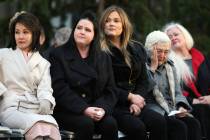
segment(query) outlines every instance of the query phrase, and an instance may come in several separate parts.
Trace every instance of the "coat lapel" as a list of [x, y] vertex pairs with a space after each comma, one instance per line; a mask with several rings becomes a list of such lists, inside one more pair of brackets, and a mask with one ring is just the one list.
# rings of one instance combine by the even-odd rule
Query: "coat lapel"
[[[67, 64], [72, 70], [82, 74], [83, 75], [94, 78], [97, 78], [97, 73], [95, 69], [93, 69], [95, 68], [89, 65], [83, 60], [82, 59], [79, 54], [79, 53], [76, 48], [76, 47], [71, 46], [73, 47], [71, 49], [70, 46], [65, 46], [64, 49], [64, 56], [67, 61], [65, 61], [69, 63]], [[93, 63], [95, 62], [90, 62]]]
[[34, 52], [29, 60], [27, 64], [30, 71], [31, 71], [41, 62], [42, 58], [40, 54], [38, 53], [40, 52]]
[[[23, 55], [21, 50], [17, 48], [14, 52], [13, 50], [14, 56], [13, 54], [14, 58], [15, 62], [16, 60], [17, 66], [17, 67], [22, 74], [28, 86], [31, 91], [34, 91], [35, 89], [33, 82], [32, 76], [30, 74], [31, 69], [30, 68], [35, 66], [37, 63], [38, 65], [39, 60], [39, 58], [37, 62], [34, 62], [35, 59], [37, 59], [32, 57], [34, 57], [33, 55], [35, 54], [32, 54], [32, 55], [28, 63], [26, 61]], [[30, 63], [33, 64], [32, 66], [29, 65]], [[32, 60], [33, 58], [34, 60]], [[33, 62], [30, 62], [31, 61]]]

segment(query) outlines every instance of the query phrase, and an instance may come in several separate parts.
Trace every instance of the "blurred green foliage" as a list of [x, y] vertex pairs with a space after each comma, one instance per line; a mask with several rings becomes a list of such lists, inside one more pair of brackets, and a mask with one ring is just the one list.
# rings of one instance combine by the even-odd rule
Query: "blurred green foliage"
[[40, 20], [44, 27], [47, 37], [47, 41], [53, 37], [53, 32], [54, 30], [50, 22], [50, 19], [55, 16], [60, 16], [62, 21], [65, 21], [66, 17], [66, 13], [73, 13], [73, 18], [78, 15], [85, 10], [90, 9], [95, 12], [96, 12], [99, 17], [103, 9], [111, 5], [118, 5], [124, 8], [133, 24], [134, 28], [134, 37], [143, 43], [147, 34], [152, 31], [160, 29], [167, 23], [173, 21], [178, 22], [182, 24], [189, 30], [193, 37], [195, 41], [195, 47], [202, 51], [202, 52], [206, 54], [210, 54], [210, 47], [208, 47], [210, 43], [210, 4], [209, 0], [0, 0], [0, 6], [2, 2], [9, 7], [7, 16], [3, 17], [0, 17], [0, 44], [7, 44], [8, 40], [8, 26], [9, 20], [15, 12], [22, 10], [30, 11], [31, 12], [38, 16]]

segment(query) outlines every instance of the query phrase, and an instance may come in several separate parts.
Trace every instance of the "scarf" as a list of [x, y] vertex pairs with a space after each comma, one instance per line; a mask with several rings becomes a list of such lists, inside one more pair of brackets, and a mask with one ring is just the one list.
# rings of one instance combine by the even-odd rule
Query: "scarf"
[[[175, 108], [175, 87], [174, 76], [172, 68], [170, 64], [166, 63], [164, 66], [166, 70], [167, 76], [169, 83], [169, 87], [170, 89], [169, 93], [171, 98], [172, 98], [173, 105]], [[170, 110], [167, 102], [163, 96], [163, 95], [159, 89], [157, 84], [154, 88], [153, 93], [153, 94], [155, 98], [155, 99], [160, 106], [168, 113], [170, 112]]]

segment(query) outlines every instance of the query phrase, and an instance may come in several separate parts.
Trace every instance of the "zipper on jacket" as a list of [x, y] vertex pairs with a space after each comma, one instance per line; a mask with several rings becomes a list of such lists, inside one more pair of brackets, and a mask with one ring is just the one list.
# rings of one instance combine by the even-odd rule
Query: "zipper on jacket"
[[129, 78], [129, 85], [133, 84], [132, 83], [131, 77], [132, 75], [132, 67], [131, 70]]

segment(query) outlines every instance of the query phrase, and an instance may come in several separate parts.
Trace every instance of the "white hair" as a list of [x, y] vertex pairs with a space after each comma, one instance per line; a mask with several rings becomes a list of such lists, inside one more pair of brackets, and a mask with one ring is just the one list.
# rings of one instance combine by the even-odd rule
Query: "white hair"
[[194, 41], [191, 34], [189, 32], [184, 26], [178, 23], [173, 22], [166, 24], [163, 28], [163, 30], [166, 34], [169, 29], [170, 31], [170, 29], [175, 27], [179, 29], [182, 33], [185, 39], [187, 47], [189, 50], [193, 47], [194, 43]]
[[54, 44], [55, 46], [56, 47], [61, 46], [67, 42], [71, 34], [72, 29], [69, 27], [64, 27], [60, 28], [56, 31], [53, 39], [51, 43], [53, 47]]
[[[177, 73], [177, 77], [179, 84], [182, 80], [183, 81], [186, 83], [193, 80], [194, 77], [188, 66], [183, 59], [172, 50], [173, 51], [170, 51], [168, 58], [174, 62], [174, 66], [175, 66]], [[145, 44], [145, 48], [146, 48], [150, 51], [154, 46], [155, 44], [160, 43], [170, 43], [171, 46], [171, 41], [167, 34], [163, 32], [159, 31], [154, 31], [150, 33], [149, 33], [146, 38]]]
[[189, 66], [186, 64], [182, 57], [177, 54], [172, 50], [169, 55], [169, 59], [173, 61], [177, 72], [177, 76], [178, 82], [184, 81], [186, 84], [194, 79], [194, 77], [191, 71], [190, 70]]
[[157, 30], [158, 31], [154, 31], [148, 34], [146, 38], [145, 44], [145, 48], [148, 48], [146, 49], [151, 50], [154, 46], [155, 44], [160, 43], [169, 43], [171, 46], [171, 41], [167, 35], [167, 34], [161, 31]]

